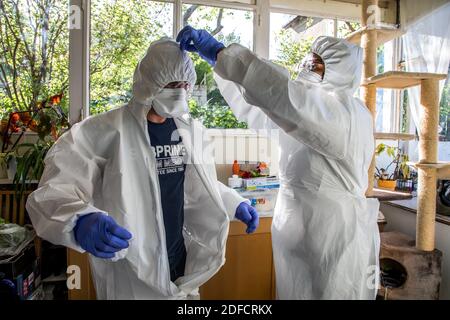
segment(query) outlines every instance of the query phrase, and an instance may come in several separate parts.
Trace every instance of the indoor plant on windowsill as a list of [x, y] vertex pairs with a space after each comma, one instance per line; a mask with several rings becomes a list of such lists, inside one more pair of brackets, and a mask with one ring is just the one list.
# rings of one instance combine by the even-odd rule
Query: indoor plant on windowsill
[[28, 129], [37, 133], [39, 140], [35, 143], [25, 143], [19, 144], [13, 148], [15, 156], [17, 160], [17, 167], [13, 182], [15, 186], [16, 197], [21, 198], [25, 190], [32, 184], [40, 180], [44, 169], [44, 160], [49, 150], [57, 140], [70, 126], [66, 116], [59, 106], [61, 100], [61, 96], [55, 96], [46, 101], [40, 103], [40, 107], [33, 111], [33, 115], [30, 119]]
[[[399, 179], [408, 179], [410, 172], [408, 164], [409, 159], [408, 155], [403, 153], [398, 147], [393, 147], [382, 143], [377, 146], [375, 154], [378, 156], [384, 152], [386, 152], [389, 157], [393, 159], [385, 168], [376, 167], [375, 179], [377, 179], [378, 187], [383, 189], [394, 190], [396, 189], [397, 181]], [[389, 169], [393, 165], [395, 165], [393, 172], [389, 174]]]

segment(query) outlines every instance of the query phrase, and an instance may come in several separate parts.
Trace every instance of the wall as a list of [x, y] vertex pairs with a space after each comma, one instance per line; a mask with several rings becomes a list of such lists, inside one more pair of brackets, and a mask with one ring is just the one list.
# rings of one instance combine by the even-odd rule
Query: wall
[[[450, 226], [442, 223], [436, 223], [436, 245], [437, 249], [441, 250], [443, 254], [442, 276], [442, 280], [440, 292], [440, 298], [448, 300], [450, 299]], [[385, 231], [398, 231], [406, 234], [415, 239], [416, 221], [416, 214], [411, 212], [382, 203], [380, 209], [386, 217], [388, 223], [386, 226]]]

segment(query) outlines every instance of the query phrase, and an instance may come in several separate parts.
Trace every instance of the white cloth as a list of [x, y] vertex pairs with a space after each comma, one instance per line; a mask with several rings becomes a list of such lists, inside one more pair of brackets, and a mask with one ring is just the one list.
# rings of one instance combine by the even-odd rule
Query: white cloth
[[165, 40], [152, 45], [136, 70], [134, 89], [135, 98], [127, 105], [98, 116], [89, 118], [76, 125], [59, 139], [49, 152], [45, 160], [45, 169], [38, 189], [31, 194], [27, 203], [27, 208], [38, 235], [46, 240], [83, 252], [75, 240], [73, 230], [78, 216], [94, 212], [103, 212], [113, 217], [117, 223], [131, 232], [133, 236], [128, 249], [120, 251], [113, 261], [100, 259], [89, 256], [98, 299], [181, 299], [198, 294], [198, 288], [216, 273], [223, 264], [229, 222], [239, 204], [245, 200], [233, 190], [218, 182], [211, 152], [202, 126], [187, 115], [175, 120], [190, 160], [185, 171], [185, 220], [184, 233], [187, 252], [185, 275], [174, 283], [170, 281], [170, 275], [155, 155], [150, 147], [150, 141], [147, 129], [147, 114], [150, 109], [152, 97], [167, 84], [174, 81], [188, 81], [194, 85], [195, 79], [192, 63], [173, 41]]
[[368, 181], [368, 170], [374, 150], [372, 118], [365, 105], [352, 95], [359, 85], [362, 60], [361, 49], [342, 40], [322, 36], [313, 43], [312, 51], [322, 57], [325, 64], [324, 80], [318, 84], [300, 80], [292, 81], [287, 71], [279, 66], [259, 58], [249, 50], [239, 45], [233, 44], [219, 53], [215, 73], [216, 80], [223, 95], [240, 120], [249, 120], [252, 128], [280, 128], [280, 174], [281, 186], [274, 214], [272, 229], [273, 248], [276, 274], [277, 296], [281, 299], [375, 299], [378, 273], [379, 235], [377, 221], [379, 202], [365, 197]]
[[[448, 4], [438, 8], [407, 27], [407, 33], [403, 36], [403, 40], [405, 51], [405, 57], [406, 71], [413, 72], [435, 73], [448, 74], [450, 58], [450, 25], [447, 20], [450, 16], [450, 2]], [[411, 126], [410, 132], [414, 134], [416, 129], [420, 132], [420, 121], [422, 110], [420, 99], [420, 86], [416, 86], [408, 89], [409, 105], [413, 121], [415, 126]], [[442, 93], [446, 80], [441, 80], [439, 87], [439, 101], [440, 101]], [[408, 3], [412, 1], [405, 1], [405, 10], [410, 10], [414, 7], [414, 3]], [[418, 159], [418, 151], [416, 150], [411, 155], [413, 160]], [[432, 2], [426, 2], [428, 6]]]

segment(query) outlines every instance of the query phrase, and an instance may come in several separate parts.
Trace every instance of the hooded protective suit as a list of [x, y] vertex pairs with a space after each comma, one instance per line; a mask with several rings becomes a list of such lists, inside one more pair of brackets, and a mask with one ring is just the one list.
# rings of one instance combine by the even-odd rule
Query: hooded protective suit
[[161, 40], [151, 45], [146, 55], [138, 65], [134, 76], [133, 97], [129, 104], [101, 115], [89, 118], [73, 126], [71, 130], [62, 136], [48, 153], [45, 162], [45, 170], [37, 190], [30, 195], [27, 204], [27, 209], [38, 235], [46, 240], [83, 252], [75, 240], [73, 229], [79, 216], [94, 212], [101, 212], [112, 216], [118, 224], [130, 231], [133, 235], [129, 248], [118, 252], [112, 261], [89, 256], [98, 299], [179, 299], [198, 294], [198, 288], [216, 273], [223, 264], [229, 222], [239, 204], [245, 200], [234, 191], [217, 181], [213, 158], [202, 126], [187, 115], [175, 119], [187, 153], [187, 164], [185, 174], [184, 236], [187, 252], [185, 275], [174, 282], [170, 282], [170, 275], [155, 155], [150, 145], [147, 129], [147, 114], [151, 107], [152, 99], [168, 83], [176, 81], [188, 81], [192, 87], [195, 83], [195, 70], [189, 57], [180, 50], [176, 42], [169, 40]]
[[292, 81], [288, 71], [279, 66], [259, 58], [246, 48], [233, 44], [219, 53], [215, 70], [219, 89], [239, 119], [248, 122], [251, 128], [257, 129], [280, 128], [280, 174], [281, 186], [275, 210], [272, 228], [273, 247], [276, 275], [277, 294], [279, 299], [375, 299], [378, 274], [379, 233], [377, 225], [378, 200], [365, 198], [368, 179], [368, 170], [374, 151], [374, 143], [372, 117], [361, 101], [353, 96], [360, 83], [362, 60], [362, 49], [343, 40], [327, 37], [320, 37], [313, 44], [312, 51], [320, 56], [325, 64], [325, 73], [322, 83], [314, 83], [299, 79]]

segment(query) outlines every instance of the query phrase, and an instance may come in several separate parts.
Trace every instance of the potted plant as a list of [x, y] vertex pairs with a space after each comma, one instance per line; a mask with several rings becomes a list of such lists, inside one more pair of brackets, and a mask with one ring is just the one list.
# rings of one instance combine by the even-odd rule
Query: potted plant
[[[379, 188], [394, 190], [396, 189], [397, 181], [399, 179], [408, 179], [410, 172], [408, 164], [409, 159], [408, 155], [403, 153], [400, 148], [391, 146], [382, 143], [377, 146], [375, 154], [378, 156], [384, 152], [393, 160], [385, 167], [383, 168], [376, 167], [375, 177], [377, 180]], [[391, 174], [389, 170], [394, 164], [394, 168]]]
[[44, 160], [47, 153], [54, 143], [54, 140], [45, 141], [41, 140], [34, 144], [26, 143], [20, 144], [17, 149], [17, 154], [22, 148], [27, 150], [20, 156], [17, 156], [17, 167], [13, 182], [15, 186], [16, 197], [21, 198], [26, 188], [34, 182], [32, 181], [39, 181], [42, 175], [44, 168]]
[[0, 179], [7, 179], [8, 176], [7, 171], [7, 153], [0, 153]]
[[15, 170], [16, 158], [13, 152], [6, 152], [4, 153], [0, 153], [0, 179], [5, 179], [12, 180], [15, 174]]
[[[37, 133], [39, 140], [35, 143], [20, 143], [16, 142], [12, 147], [17, 166], [13, 181], [15, 188], [16, 197], [21, 198], [25, 190], [32, 184], [40, 180], [44, 169], [44, 160], [48, 151], [58, 139], [70, 126], [64, 113], [59, 105], [62, 95], [58, 95], [49, 98], [49, 99], [39, 104], [39, 108], [30, 112], [22, 112], [20, 113], [26, 123], [26, 128]], [[24, 130], [19, 138], [23, 136]]]

